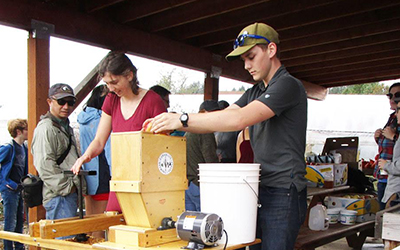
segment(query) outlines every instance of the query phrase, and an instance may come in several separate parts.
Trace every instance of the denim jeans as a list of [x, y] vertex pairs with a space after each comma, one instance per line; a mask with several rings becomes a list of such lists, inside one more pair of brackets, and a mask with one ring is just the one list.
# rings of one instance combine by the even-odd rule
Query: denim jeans
[[381, 210], [385, 209], [386, 203], [381, 202], [382, 198], [383, 198], [387, 183], [388, 182], [379, 182], [379, 180], [377, 184], [378, 198], [380, 209]]
[[250, 250], [293, 250], [300, 227], [305, 220], [307, 208], [307, 192], [306, 188], [299, 193], [293, 183], [290, 189], [267, 187], [260, 187], [259, 192], [259, 198], [262, 205], [258, 212], [256, 237], [262, 240], [261, 244], [250, 246]]
[[[23, 229], [24, 214], [23, 207], [23, 202], [21, 194], [22, 193], [11, 190], [6, 190], [1, 192], [1, 195], [3, 199], [4, 226], [4, 231], [14, 232], [18, 233], [22, 233]], [[24, 245], [22, 243], [10, 241], [8, 240], [4, 240], [4, 250], [14, 250], [12, 249], [20, 250], [24, 249]]]
[[199, 186], [195, 185], [194, 183], [190, 182], [188, 189], [185, 192], [185, 207], [186, 211], [200, 211], [200, 191]]
[[[74, 217], [77, 215], [78, 202], [78, 198], [77, 191], [66, 196], [58, 196], [53, 198], [48, 202], [44, 205], [44, 207], [46, 211], [46, 219], [49, 220], [60, 219]], [[70, 238], [75, 236], [73, 234], [72, 236], [62, 237], [56, 238], [59, 239], [65, 239]]]

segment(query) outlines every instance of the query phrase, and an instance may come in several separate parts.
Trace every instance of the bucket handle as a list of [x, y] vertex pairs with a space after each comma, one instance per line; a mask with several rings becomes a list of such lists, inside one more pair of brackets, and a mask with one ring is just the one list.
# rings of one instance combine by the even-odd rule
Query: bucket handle
[[257, 194], [255, 191], [247, 181], [244, 177], [243, 180], [250, 188], [253, 192], [256, 197], [257, 201], [257, 207], [260, 208], [262, 207], [261, 203]]

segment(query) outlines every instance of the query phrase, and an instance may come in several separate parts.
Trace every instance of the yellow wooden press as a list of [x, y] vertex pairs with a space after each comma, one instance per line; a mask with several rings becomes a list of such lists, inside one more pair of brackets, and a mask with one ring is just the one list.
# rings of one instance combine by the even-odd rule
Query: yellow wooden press
[[112, 159], [112, 180], [110, 184], [110, 190], [115, 191], [127, 225], [113, 226], [109, 228], [109, 241], [117, 243], [143, 247], [153, 246], [178, 240], [175, 229], [157, 230], [160, 226], [163, 218], [170, 217], [174, 220], [185, 211], [185, 191], [188, 186], [186, 175], [186, 139], [182, 137], [159, 135], [143, 132], [128, 132], [124, 133], [113, 133], [111, 137]]

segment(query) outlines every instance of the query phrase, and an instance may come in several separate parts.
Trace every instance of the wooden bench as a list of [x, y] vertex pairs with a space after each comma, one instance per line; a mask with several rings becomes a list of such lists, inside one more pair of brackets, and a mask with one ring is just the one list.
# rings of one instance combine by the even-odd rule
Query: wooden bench
[[329, 189], [321, 188], [308, 188], [308, 196], [312, 196], [307, 213], [305, 222], [301, 228], [295, 244], [295, 249], [310, 250], [345, 237], [350, 247], [357, 249], [361, 249], [364, 242], [367, 236], [374, 236], [374, 229], [375, 221], [370, 221], [361, 223], [357, 223], [354, 225], [330, 224], [328, 229], [324, 231], [313, 231], [308, 228], [308, 224], [309, 210], [319, 202], [323, 202], [326, 196], [333, 194], [352, 191], [349, 186], [342, 186]]

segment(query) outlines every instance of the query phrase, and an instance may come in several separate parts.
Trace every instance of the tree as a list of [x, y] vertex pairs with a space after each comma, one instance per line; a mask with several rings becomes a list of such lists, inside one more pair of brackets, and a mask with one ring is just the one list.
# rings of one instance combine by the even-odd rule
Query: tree
[[174, 91], [174, 85], [172, 80], [172, 76], [175, 70], [175, 68], [165, 74], [161, 73], [161, 78], [158, 82], [157, 80], [157, 84], [167, 89], [173, 93]]
[[329, 93], [332, 94], [350, 94], [369, 95], [367, 94], [374, 95], [379, 95], [386, 94], [388, 91], [389, 87], [384, 85], [384, 84], [376, 82], [373, 83], [363, 84], [352, 85], [348, 86], [334, 87], [329, 89]]
[[170, 71], [166, 73], [165, 74], [161, 73], [161, 79], [156, 83], [161, 86], [162, 86], [171, 91], [172, 94], [199, 94], [204, 93], [204, 85], [199, 82], [192, 82], [194, 83], [188, 85], [186, 84], [188, 77], [184, 72], [178, 72], [178, 80], [173, 80], [175, 79], [174, 75], [176, 68], [175, 68]]

